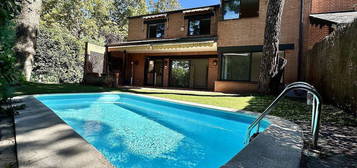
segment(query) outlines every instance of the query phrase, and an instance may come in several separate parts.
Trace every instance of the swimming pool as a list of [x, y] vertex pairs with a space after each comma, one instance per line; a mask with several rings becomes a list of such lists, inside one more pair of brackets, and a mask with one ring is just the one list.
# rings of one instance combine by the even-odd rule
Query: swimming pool
[[[255, 117], [238, 113], [234, 113], [220, 110], [167, 101], [130, 94], [111, 94], [99, 93], [97, 94], [72, 94], [40, 95], [35, 97], [53, 111], [87, 141], [91, 144], [99, 151], [116, 167], [143, 167], [147, 168], [168, 167], [175, 167], [179, 168], [196, 167], [208, 168], [213, 167], [219, 167], [223, 165], [245, 147], [244, 143], [246, 130], [250, 123], [252, 123]], [[263, 121], [260, 128], [261, 132], [271, 124], [267, 121]]]

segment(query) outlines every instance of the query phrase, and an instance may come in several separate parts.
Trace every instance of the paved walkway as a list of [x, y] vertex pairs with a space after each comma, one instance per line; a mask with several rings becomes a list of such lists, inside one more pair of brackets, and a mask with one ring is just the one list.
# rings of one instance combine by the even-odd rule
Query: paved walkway
[[17, 167], [16, 160], [16, 151], [14, 133], [13, 125], [13, 121], [11, 117], [0, 116], [0, 167], [3, 168], [13, 168]]
[[[346, 168], [357, 168], [357, 127], [351, 126], [343, 126], [332, 124], [326, 124], [321, 124], [320, 135], [318, 144], [319, 146], [317, 150], [311, 151], [305, 150], [302, 161], [302, 167], [313, 168], [335, 168], [339, 167]], [[310, 123], [305, 121], [298, 124], [304, 131], [305, 136], [305, 141], [309, 140], [311, 136], [310, 129]], [[307, 145], [304, 146], [307, 148]]]
[[16, 124], [16, 137], [18, 156], [18, 163], [20, 168], [50, 168], [54, 167], [59, 168], [83, 168], [87, 167], [94, 168], [106, 168], [113, 167], [110, 162], [107, 161], [101, 153], [96, 150], [93, 146], [88, 143], [79, 135], [75, 132], [54, 113], [37, 100], [31, 96], [29, 96], [23, 99], [23, 103], [26, 104], [26, 109], [18, 111], [20, 114], [16, 116], [15, 122]]

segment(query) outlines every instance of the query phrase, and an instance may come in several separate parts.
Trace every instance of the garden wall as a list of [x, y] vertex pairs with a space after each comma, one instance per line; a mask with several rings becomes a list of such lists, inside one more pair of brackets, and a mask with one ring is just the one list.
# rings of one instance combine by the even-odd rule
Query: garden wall
[[332, 103], [344, 109], [353, 113], [357, 116], [357, 19], [355, 22], [342, 28], [340, 28], [320, 42], [315, 45], [307, 54], [306, 71], [306, 80], [316, 86], [319, 91], [323, 96], [325, 102]]

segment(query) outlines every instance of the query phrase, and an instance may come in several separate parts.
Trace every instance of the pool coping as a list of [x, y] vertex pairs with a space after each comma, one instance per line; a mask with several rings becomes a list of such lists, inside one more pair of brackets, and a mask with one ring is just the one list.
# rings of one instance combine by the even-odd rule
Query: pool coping
[[[237, 154], [228, 162], [224, 165], [222, 165], [222, 168], [250, 167], [272, 167], [293, 168], [300, 167], [301, 152], [303, 147], [302, 132], [299, 126], [296, 124], [278, 117], [268, 115], [267, 118], [271, 124], [266, 130], [258, 135], [253, 141]], [[74, 162], [78, 165], [73, 165], [74, 161], [70, 159], [63, 158], [63, 156], [53, 155], [54, 151], [49, 151], [53, 154], [43, 159], [44, 154], [46, 157], [48, 152], [44, 151], [41, 153], [30, 147], [30, 151], [25, 139], [25, 137], [17, 135], [16, 138], [18, 152], [18, 157], [19, 167], [50, 167], [55, 163], [59, 163], [65, 167], [85, 167], [84, 165], [77, 166], [83, 162], [89, 162], [84, 158], [91, 158], [90, 161], [96, 159], [95, 163], [91, 164], [85, 163], [91, 167], [114, 167], [105, 157], [83, 138], [79, 135], [50, 109], [35, 98], [34, 96], [43, 95], [56, 95], [54, 94], [36, 94], [38, 95], [19, 96], [14, 98], [24, 100], [24, 103], [29, 107], [34, 104], [40, 107], [36, 108], [32, 107], [32, 112], [28, 108], [20, 111], [20, 115], [15, 118], [16, 134], [23, 129], [23, 125], [30, 126], [27, 124], [21, 123], [23, 116], [20, 116], [23, 114], [28, 117], [27, 115], [36, 111], [39, 113], [43, 113], [53, 120], [53, 122], [61, 125], [60, 130], [68, 133], [72, 136], [62, 139], [58, 146], [65, 146], [64, 144], [74, 140], [75, 140], [82, 145], [76, 146], [77, 150], [85, 151], [82, 157], [80, 157]], [[62, 95], [69, 94], [128, 94], [166, 101], [183, 104], [190, 105], [236, 113], [246, 114], [252, 116], [257, 116], [259, 113], [214, 106], [164, 98], [132, 93], [118, 92], [98, 92], [96, 93], [59, 93]], [[36, 114], [39, 116], [31, 118], [37, 120], [45, 120], [40, 118], [44, 114]], [[42, 132], [46, 131], [47, 127], [42, 127], [35, 130]], [[46, 141], [44, 138], [37, 141]], [[56, 165], [53, 167], [62, 167], [57, 165]]]
[[77, 168], [81, 167], [106, 168], [114, 168], [114, 166], [93, 146], [78, 134], [68, 125], [61, 119], [50, 109], [39, 101], [34, 96], [31, 95], [27, 96], [23, 96], [15, 97], [15, 99], [21, 99], [26, 106], [25, 110], [19, 110], [19, 114], [15, 116], [15, 127], [18, 164], [18, 168], [53, 168], [57, 167], [64, 168]]

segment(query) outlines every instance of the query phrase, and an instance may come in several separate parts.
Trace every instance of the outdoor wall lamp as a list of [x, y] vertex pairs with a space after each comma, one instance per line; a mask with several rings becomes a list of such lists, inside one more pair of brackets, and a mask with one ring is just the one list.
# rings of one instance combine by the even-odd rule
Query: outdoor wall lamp
[[214, 66], [217, 66], [218, 62], [217, 60], [214, 60], [213, 63]]
[[185, 27], [183, 26], [181, 26], [180, 31], [184, 31], [185, 29]]
[[133, 65], [137, 65], [138, 63], [138, 61], [131, 61], [130, 64]]

